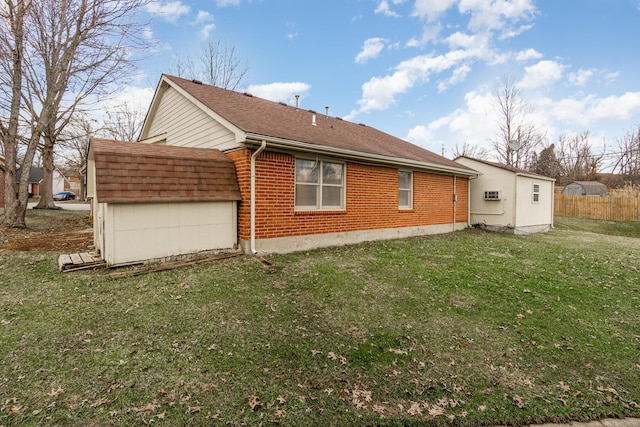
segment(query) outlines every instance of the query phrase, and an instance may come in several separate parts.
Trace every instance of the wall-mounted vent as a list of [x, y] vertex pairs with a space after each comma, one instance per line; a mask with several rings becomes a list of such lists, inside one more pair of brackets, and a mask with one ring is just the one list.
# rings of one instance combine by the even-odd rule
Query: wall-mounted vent
[[499, 190], [495, 190], [493, 191], [485, 191], [484, 194], [484, 200], [491, 201], [496, 201], [501, 200], [501, 195]]

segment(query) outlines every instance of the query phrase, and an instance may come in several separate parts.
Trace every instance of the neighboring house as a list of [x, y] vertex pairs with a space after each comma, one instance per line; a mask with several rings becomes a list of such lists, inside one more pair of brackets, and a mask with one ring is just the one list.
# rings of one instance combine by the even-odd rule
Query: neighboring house
[[470, 181], [470, 224], [475, 225], [480, 225], [495, 231], [503, 231], [519, 234], [548, 231], [553, 225], [554, 179], [513, 167], [487, 161], [461, 156], [454, 160], [459, 163], [480, 172], [480, 176]]
[[565, 186], [562, 191], [562, 194], [567, 195], [595, 196], [604, 196], [608, 194], [608, 187], [604, 184], [600, 182], [594, 181], [577, 181], [572, 183]]
[[[29, 174], [28, 187], [28, 192], [30, 196], [39, 196], [41, 193], [41, 188], [44, 176], [42, 168], [36, 167], [31, 167]], [[54, 169], [53, 173], [52, 194], [62, 191], [64, 191], [66, 178], [56, 169]], [[16, 189], [21, 176], [21, 169], [16, 169]]]
[[237, 244], [237, 201], [241, 198], [233, 162], [219, 150], [164, 146], [150, 146], [146, 144], [93, 139], [88, 154], [88, 195], [92, 200], [94, 224], [94, 244], [108, 265], [130, 264], [142, 261], [175, 257], [180, 255], [235, 248]]

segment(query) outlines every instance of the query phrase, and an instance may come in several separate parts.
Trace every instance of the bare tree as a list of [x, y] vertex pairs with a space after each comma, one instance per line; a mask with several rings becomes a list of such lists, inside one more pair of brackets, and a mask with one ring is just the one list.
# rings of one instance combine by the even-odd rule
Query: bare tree
[[457, 143], [453, 149], [453, 157], [456, 158], [462, 156], [478, 159], [486, 160], [489, 159], [489, 151], [485, 148], [475, 145], [470, 144], [467, 140], [460, 147]]
[[592, 145], [590, 139], [590, 135], [587, 130], [579, 134], [569, 135], [561, 135], [555, 145], [556, 149], [556, 154], [560, 167], [561, 180], [560, 184], [564, 185], [576, 181], [587, 181], [596, 180], [604, 158], [603, 154], [595, 154], [591, 152]]
[[[16, 164], [18, 160], [18, 152], [21, 141], [20, 124], [21, 101], [23, 88], [23, 76], [25, 48], [25, 23], [26, 17], [32, 5], [32, 1], [22, 0], [5, 0], [0, 5], [0, 64], [2, 68], [0, 90], [0, 107], [2, 111], [2, 116], [0, 120], [0, 130], [5, 158], [5, 213], [4, 224], [16, 226], [24, 226], [24, 213], [26, 209], [28, 196], [28, 171], [21, 173], [20, 181], [18, 185], [20, 197], [16, 197], [15, 185], [16, 181]], [[36, 150], [35, 143], [30, 145], [21, 164], [31, 164]]]
[[[495, 138], [489, 140], [498, 161], [507, 165], [523, 168], [530, 166], [532, 156], [537, 148], [544, 142], [545, 136], [533, 123], [526, 120], [530, 112], [530, 108], [511, 76], [504, 76], [495, 88], [495, 101], [498, 117], [499, 131]], [[517, 150], [512, 149], [509, 143], [511, 141], [518, 141], [520, 146]]]
[[215, 41], [209, 40], [207, 44], [195, 59], [196, 62], [191, 58], [174, 57], [170, 72], [178, 76], [193, 79], [198, 79], [212, 85], [231, 90], [234, 90], [244, 84], [244, 80], [248, 71], [246, 63], [237, 57], [234, 47], [225, 47], [220, 40]]
[[[44, 170], [53, 171], [53, 154], [56, 140], [75, 112], [89, 104], [89, 96], [116, 90], [133, 66], [132, 52], [147, 43], [139, 36], [144, 25], [135, 19], [135, 12], [150, 0], [40, 0], [36, 1], [18, 0], [2, 0], [10, 12], [23, 3], [24, 11], [19, 22], [9, 13], [3, 21], [4, 37], [0, 38], [0, 52], [11, 51], [14, 46], [19, 46], [19, 67], [13, 62], [3, 60], [0, 64], [6, 74], [14, 76], [14, 80], [22, 82], [22, 86], [18, 86], [18, 104], [16, 117], [22, 121], [27, 131], [23, 138], [26, 142], [26, 154], [20, 167], [22, 171], [17, 202], [7, 196], [4, 226], [24, 227], [27, 197], [27, 178], [35, 152], [43, 142], [43, 160], [48, 163]], [[42, 194], [39, 207], [54, 207], [50, 188], [42, 187], [50, 194]], [[3, 137], [6, 152], [17, 153], [17, 144], [9, 139], [9, 147]], [[7, 169], [16, 168], [9, 164]], [[7, 100], [15, 98], [2, 97]]]
[[141, 131], [147, 111], [132, 105], [127, 102], [125, 102], [107, 111], [107, 118], [100, 133], [112, 139], [124, 141], [136, 141]]
[[624, 181], [632, 185], [640, 185], [640, 125], [635, 132], [628, 132], [621, 138], [617, 140], [617, 148], [614, 161], [614, 164], [612, 168], [613, 174], [617, 174], [621, 176]]
[[86, 196], [86, 190], [84, 184], [84, 176], [82, 172], [86, 165], [87, 155], [91, 138], [95, 136], [99, 128], [96, 121], [83, 114], [77, 114], [58, 138], [57, 151], [56, 149], [57, 158], [62, 160], [61, 167], [65, 172], [65, 176], [77, 176], [80, 182], [80, 193], [78, 196], [83, 200]]

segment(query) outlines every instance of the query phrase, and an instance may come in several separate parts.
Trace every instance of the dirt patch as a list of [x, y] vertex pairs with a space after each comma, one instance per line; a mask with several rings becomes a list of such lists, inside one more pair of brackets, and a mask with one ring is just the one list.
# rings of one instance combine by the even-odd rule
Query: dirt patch
[[87, 214], [82, 215], [61, 211], [51, 211], [28, 212], [26, 229], [0, 227], [0, 253], [28, 251], [45, 252], [85, 252], [93, 249], [93, 237], [92, 228]]

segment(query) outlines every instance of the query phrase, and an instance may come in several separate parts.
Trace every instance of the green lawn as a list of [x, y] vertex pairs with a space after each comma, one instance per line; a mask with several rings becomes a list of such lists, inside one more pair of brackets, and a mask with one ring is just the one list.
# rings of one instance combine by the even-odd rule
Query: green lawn
[[444, 235], [373, 243], [269, 257], [273, 271], [248, 256], [129, 278], [111, 279], [106, 271], [58, 273], [54, 253], [21, 252], [0, 254], [0, 425], [262, 425], [313, 426], [336, 425], [451, 425], [470, 426], [595, 419], [605, 417], [640, 416], [640, 239], [575, 231], [569, 219], [547, 234], [517, 236], [470, 230]]

